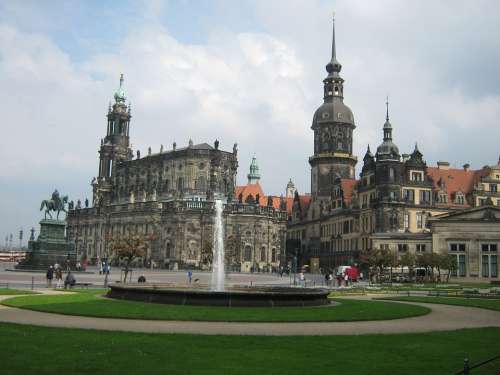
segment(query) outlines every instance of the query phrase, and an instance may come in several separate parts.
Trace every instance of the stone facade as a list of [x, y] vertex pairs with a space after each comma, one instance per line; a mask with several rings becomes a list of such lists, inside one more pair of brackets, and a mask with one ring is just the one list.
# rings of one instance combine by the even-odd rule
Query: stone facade
[[[328, 76], [324, 82], [325, 88], [324, 103], [313, 115], [314, 147], [315, 155], [308, 160], [311, 165], [311, 195], [301, 195], [295, 192], [287, 229], [286, 248], [288, 264], [296, 257], [299, 265], [309, 265], [311, 271], [328, 270], [340, 265], [349, 265], [359, 261], [361, 253], [381, 248], [389, 249], [399, 255], [409, 252], [418, 253], [448, 250], [433, 233], [434, 229], [441, 231], [440, 220], [448, 220], [443, 215], [466, 211], [474, 207], [500, 205], [500, 163], [477, 170], [471, 170], [469, 164], [460, 169], [451, 168], [448, 162], [438, 162], [437, 167], [428, 166], [418, 146], [410, 154], [401, 154], [393, 139], [393, 127], [390, 121], [388, 102], [385, 122], [382, 128], [383, 138], [374, 155], [368, 146], [363, 159], [363, 164], [358, 180], [354, 176], [354, 168], [357, 159], [345, 145], [352, 144], [352, 133], [354, 122], [351, 110], [343, 104], [344, 92], [344, 82], [338, 75], [341, 66], [336, 59], [334, 46], [331, 62], [327, 66]], [[467, 277], [484, 277], [478, 270], [479, 257], [477, 244], [470, 245], [471, 255], [467, 255]], [[461, 228], [458, 224], [451, 227], [459, 238], [467, 233], [468, 238], [485, 239], [480, 227], [469, 222], [470, 227], [465, 222]], [[493, 244], [500, 243], [491, 231], [500, 232], [500, 223], [492, 221], [487, 231]], [[332, 139], [329, 134], [332, 125], [334, 132], [342, 129], [343, 137], [337, 137], [332, 147]], [[334, 149], [340, 141], [344, 149]], [[330, 90], [332, 82], [339, 85]], [[454, 237], [447, 231], [447, 238]]]
[[78, 257], [86, 256], [94, 261], [111, 256], [111, 244], [114, 239], [131, 235], [140, 235], [147, 239], [148, 247], [145, 264], [152, 262], [159, 266], [172, 268], [185, 267], [205, 268], [210, 266], [214, 217], [214, 199], [222, 199], [225, 203], [224, 216], [226, 245], [229, 267], [236, 270], [270, 270], [279, 267], [287, 216], [280, 206], [263, 206], [253, 200], [248, 203], [235, 200], [235, 184], [238, 165], [236, 143], [231, 152], [220, 150], [217, 139], [212, 146], [206, 143], [195, 144], [190, 140], [187, 146], [180, 148], [174, 143], [171, 150], [164, 150], [162, 145], [159, 153], [152, 153], [150, 147], [146, 155], [141, 156], [139, 150], [134, 154], [130, 147], [129, 135], [131, 115], [130, 105], [126, 107], [122, 76], [120, 86], [115, 95], [115, 104], [109, 108], [106, 136], [101, 141], [98, 177], [92, 180], [93, 196], [93, 206], [82, 208], [80, 204], [70, 208], [68, 216], [68, 238], [75, 242]]

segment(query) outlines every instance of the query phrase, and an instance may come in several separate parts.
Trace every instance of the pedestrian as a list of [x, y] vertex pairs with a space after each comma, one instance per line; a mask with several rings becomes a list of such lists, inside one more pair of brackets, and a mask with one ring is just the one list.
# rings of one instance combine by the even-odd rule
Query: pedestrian
[[55, 271], [56, 283], [56, 289], [58, 289], [62, 287], [62, 272], [61, 268], [57, 268]]
[[99, 266], [99, 273], [100, 275], [104, 273], [103, 272], [104, 262], [100, 262], [100, 261], [98, 262]]
[[67, 287], [71, 288], [76, 284], [76, 280], [74, 276], [71, 272], [72, 271], [68, 271], [68, 273], [64, 282], [64, 289], [67, 289]]
[[325, 280], [325, 285], [328, 286], [329, 286], [329, 274], [326, 272], [324, 276]]
[[305, 287], [306, 283], [306, 281], [305, 276], [303, 272], [301, 272], [299, 276], [300, 283], [302, 287]]
[[189, 284], [193, 283], [192, 282], [192, 278], [193, 274], [191, 270], [188, 270], [187, 275]]
[[47, 288], [51, 288], [52, 286], [52, 282], [54, 274], [54, 270], [52, 265], [50, 265], [48, 269], [46, 274], [47, 284]]
[[349, 277], [347, 273], [348, 272], [344, 273], [344, 279], [346, 288], [349, 284]]

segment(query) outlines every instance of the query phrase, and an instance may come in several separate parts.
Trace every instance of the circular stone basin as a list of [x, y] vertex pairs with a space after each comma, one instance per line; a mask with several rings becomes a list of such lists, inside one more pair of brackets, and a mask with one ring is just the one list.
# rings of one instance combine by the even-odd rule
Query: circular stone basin
[[205, 288], [193, 288], [174, 285], [149, 284], [115, 284], [109, 286], [110, 290], [106, 295], [111, 298], [155, 303], [188, 305], [211, 306], [244, 307], [308, 306], [317, 306], [329, 304], [328, 295], [328, 289], [280, 287], [234, 287], [228, 288], [224, 291], [212, 291]]

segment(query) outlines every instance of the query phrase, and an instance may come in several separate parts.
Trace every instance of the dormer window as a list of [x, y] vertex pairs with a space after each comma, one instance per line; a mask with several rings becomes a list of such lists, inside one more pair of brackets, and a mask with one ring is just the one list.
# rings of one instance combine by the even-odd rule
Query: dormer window
[[443, 204], [447, 203], [447, 194], [444, 192], [440, 192], [438, 195], [438, 199], [439, 203]]
[[422, 172], [412, 172], [411, 175], [411, 181], [420, 182], [424, 179], [423, 178]]
[[457, 192], [455, 198], [455, 203], [457, 204], [461, 204], [461, 205], [465, 204], [465, 198], [462, 192]]

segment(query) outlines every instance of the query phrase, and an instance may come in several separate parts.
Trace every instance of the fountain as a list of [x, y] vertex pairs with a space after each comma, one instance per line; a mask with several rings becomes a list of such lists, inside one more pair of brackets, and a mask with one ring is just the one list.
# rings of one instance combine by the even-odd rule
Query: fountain
[[213, 266], [211, 278], [211, 285], [210, 283], [211, 290], [219, 292], [224, 291], [225, 266], [224, 251], [224, 231], [222, 215], [223, 213], [223, 204], [222, 200], [218, 199], [215, 202], [215, 217], [214, 230], [213, 253]]
[[239, 286], [225, 287], [224, 229], [223, 222], [223, 214], [224, 206], [222, 200], [218, 199], [214, 203], [215, 213], [214, 228], [212, 274], [208, 287], [197, 285], [193, 286], [158, 284], [119, 284], [109, 285], [110, 289], [107, 296], [113, 298], [157, 303], [191, 305], [216, 306], [238, 307], [239, 306], [252, 307], [301, 306], [316, 306], [329, 304], [328, 296], [329, 291], [325, 289], [311, 288], [298, 288], [279, 286], [261, 286], [257, 287]]

